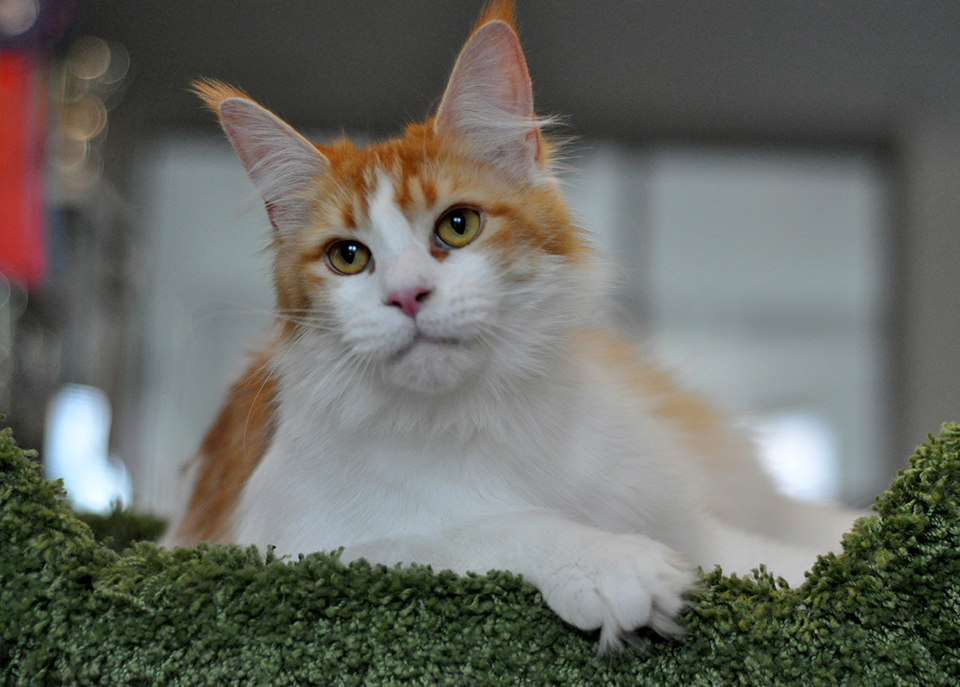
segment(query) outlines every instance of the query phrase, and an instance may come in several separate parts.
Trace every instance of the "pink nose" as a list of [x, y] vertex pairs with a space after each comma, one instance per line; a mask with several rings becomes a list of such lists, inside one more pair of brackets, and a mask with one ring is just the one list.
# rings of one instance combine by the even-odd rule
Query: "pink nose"
[[423, 287], [416, 287], [406, 290], [390, 293], [387, 298], [387, 304], [396, 306], [402, 309], [405, 314], [411, 318], [415, 317], [419, 310], [421, 304], [431, 292], [431, 290]]

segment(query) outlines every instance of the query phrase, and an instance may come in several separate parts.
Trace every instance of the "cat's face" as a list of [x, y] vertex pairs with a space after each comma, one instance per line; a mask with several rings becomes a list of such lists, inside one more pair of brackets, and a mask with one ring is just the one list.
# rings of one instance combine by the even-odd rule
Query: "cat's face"
[[480, 375], [487, 379], [536, 374], [546, 352], [569, 324], [569, 303], [578, 281], [573, 275], [587, 252], [548, 169], [548, 154], [533, 109], [529, 75], [509, 16], [497, 16], [507, 5], [492, 5], [461, 52], [436, 116], [424, 124], [409, 126], [404, 136], [360, 150], [347, 141], [317, 147], [240, 92], [217, 83], [199, 84], [197, 90], [216, 111], [240, 158], [265, 201], [275, 231], [277, 304], [289, 341], [322, 340], [324, 355], [333, 355], [342, 369], [369, 376], [398, 389], [422, 393], [442, 393]]
[[316, 202], [304, 223], [284, 241], [278, 253], [277, 280], [282, 309], [321, 314], [324, 328], [337, 336], [346, 357], [375, 372], [390, 385], [419, 392], [443, 392], [484, 371], [496, 356], [523, 358], [544, 345], [543, 337], [558, 336], [557, 302], [567, 287], [564, 273], [583, 251], [554, 185], [518, 186], [512, 178], [459, 152], [457, 144], [422, 140], [423, 132], [411, 131], [407, 137], [358, 152], [347, 144], [326, 150], [332, 167], [316, 191]]

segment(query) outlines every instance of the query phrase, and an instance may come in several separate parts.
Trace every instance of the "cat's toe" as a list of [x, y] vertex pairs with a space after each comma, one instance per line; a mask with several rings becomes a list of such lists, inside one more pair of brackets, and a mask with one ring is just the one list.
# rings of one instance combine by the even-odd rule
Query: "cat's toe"
[[601, 629], [601, 652], [619, 649], [624, 634], [641, 627], [650, 627], [662, 635], [673, 636], [681, 631], [676, 619], [687, 602], [686, 596], [695, 584], [695, 575], [676, 553], [658, 542], [637, 535], [610, 535], [588, 547], [576, 561], [556, 573], [549, 584], [542, 587], [545, 600], [564, 620], [582, 629]]
[[[633, 628], [646, 625], [653, 616], [654, 596], [641, 581], [637, 576], [628, 574], [607, 573], [601, 575], [597, 582], [597, 592], [609, 610], [615, 625], [619, 628]], [[609, 623], [610, 617], [605, 619]]]

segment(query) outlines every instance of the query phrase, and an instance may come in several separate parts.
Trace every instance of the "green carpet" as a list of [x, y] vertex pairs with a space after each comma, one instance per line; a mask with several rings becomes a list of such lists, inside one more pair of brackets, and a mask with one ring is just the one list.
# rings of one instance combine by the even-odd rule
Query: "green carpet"
[[233, 546], [206, 546], [170, 552], [139, 542], [121, 554], [96, 542], [90, 529], [68, 510], [61, 486], [43, 480], [6, 432], [0, 435], [0, 685], [487, 685], [502, 684], [579, 685], [958, 685], [960, 675], [960, 426], [953, 424], [920, 448], [887, 493], [878, 498], [878, 517], [862, 519], [845, 539], [843, 555], [821, 557], [806, 584], [796, 590], [784, 588], [762, 572], [756, 579], [725, 578], [717, 572], [704, 575], [702, 595], [682, 619], [688, 631], [680, 641], [642, 634], [642, 647], [609, 661], [595, 658], [596, 637], [565, 626], [544, 605], [536, 590], [508, 573], [461, 577], [424, 568], [394, 569], [358, 563], [345, 568], [335, 557], [312, 553], [292, 562]]

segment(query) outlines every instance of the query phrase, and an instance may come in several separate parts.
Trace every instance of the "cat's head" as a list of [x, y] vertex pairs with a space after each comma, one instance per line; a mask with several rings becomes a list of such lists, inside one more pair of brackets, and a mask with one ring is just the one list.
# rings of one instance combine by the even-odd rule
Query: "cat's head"
[[588, 249], [571, 219], [550, 171], [550, 150], [534, 112], [529, 74], [512, 21], [512, 4], [500, 2], [489, 6], [460, 53], [437, 113], [425, 123], [409, 126], [403, 136], [360, 149], [347, 140], [317, 146], [236, 89], [214, 82], [199, 83], [196, 90], [218, 114], [223, 127], [267, 207], [274, 230], [276, 300], [289, 342], [310, 342], [326, 364], [374, 378], [391, 387], [421, 394], [445, 393], [478, 376], [489, 382], [542, 372], [544, 358], [572, 323], [571, 306], [583, 284], [575, 275], [588, 261]]

